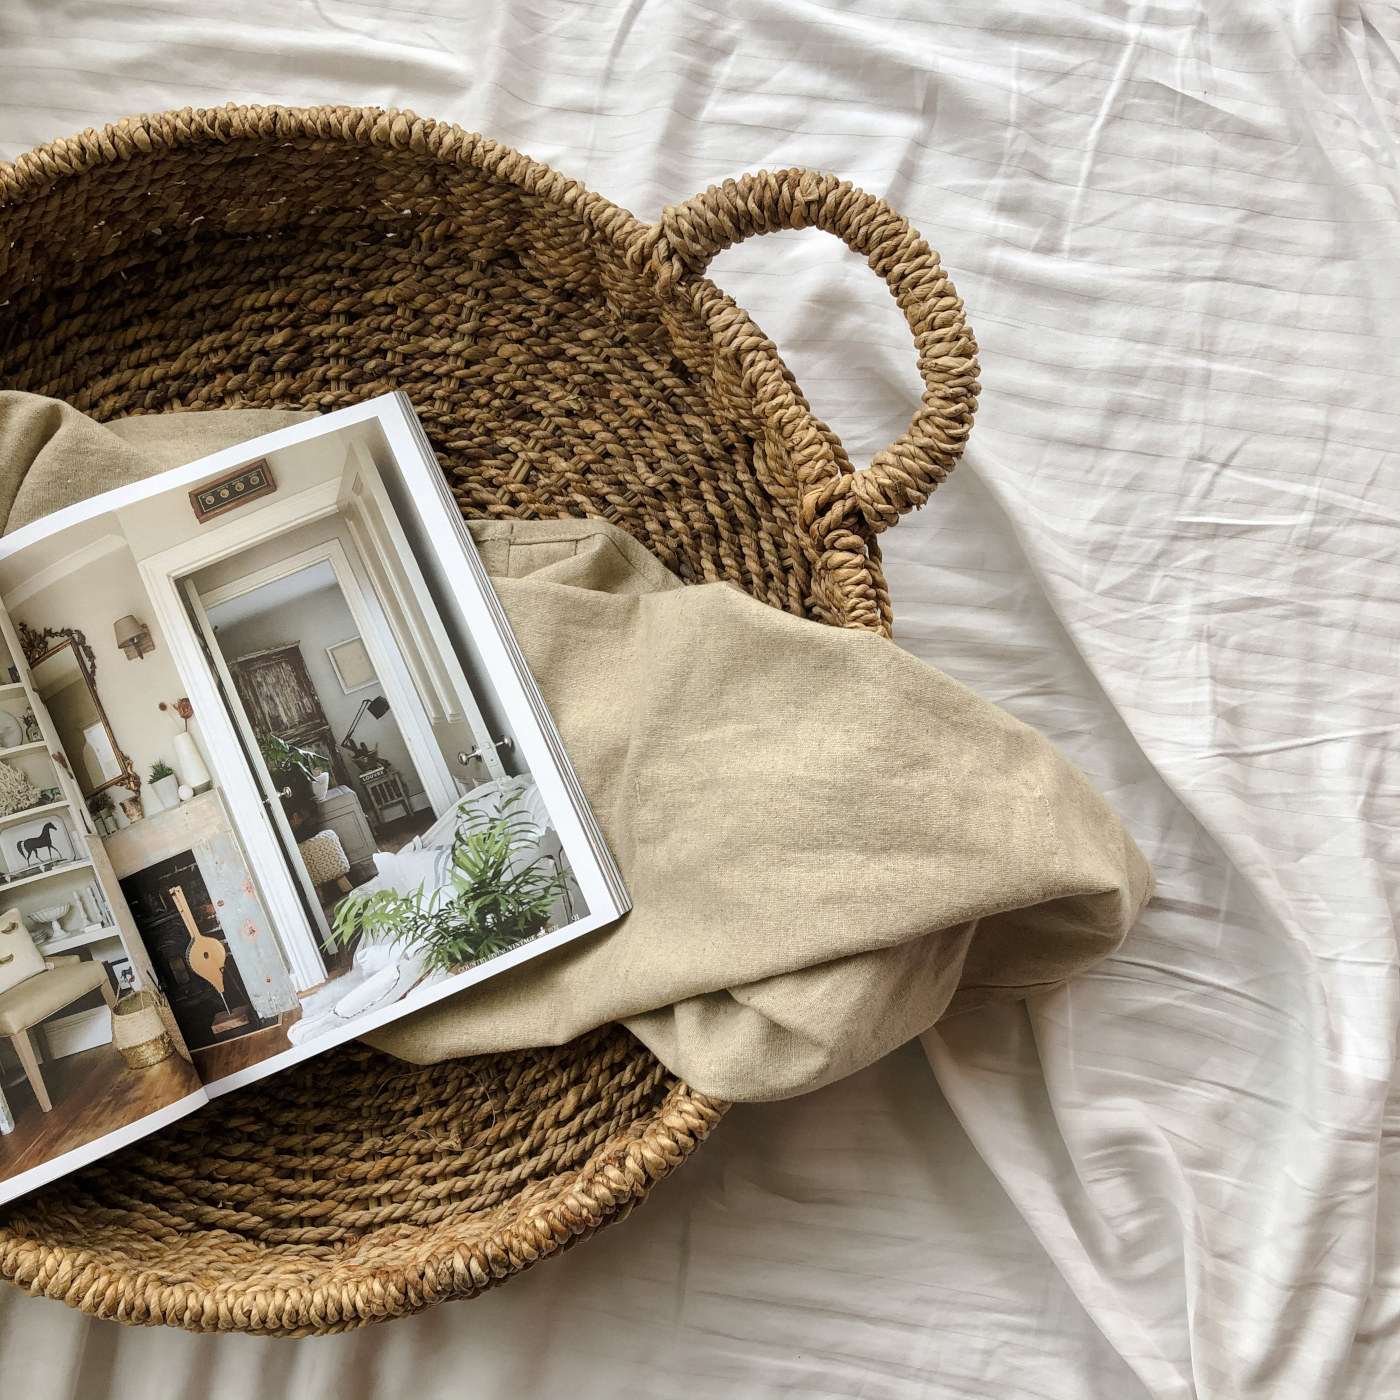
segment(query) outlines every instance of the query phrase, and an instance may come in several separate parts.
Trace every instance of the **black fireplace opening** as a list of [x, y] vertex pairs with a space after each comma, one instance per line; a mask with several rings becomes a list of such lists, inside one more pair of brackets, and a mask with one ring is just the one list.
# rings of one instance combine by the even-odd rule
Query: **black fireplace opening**
[[[219, 1044], [277, 1024], [276, 1017], [260, 1018], [251, 1003], [210, 896], [192, 852], [187, 851], [123, 878], [119, 882], [152, 964], [160, 991], [166, 996], [188, 1047], [193, 1050]], [[183, 893], [184, 904], [199, 935], [223, 945], [222, 992], [210, 977], [219, 963], [205, 942], [195, 940], [175, 892]]]

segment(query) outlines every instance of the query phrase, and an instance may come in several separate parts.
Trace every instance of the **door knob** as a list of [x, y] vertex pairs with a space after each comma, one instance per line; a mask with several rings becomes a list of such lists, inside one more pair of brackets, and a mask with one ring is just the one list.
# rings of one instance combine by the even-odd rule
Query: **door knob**
[[[460, 750], [457, 756], [457, 760], [461, 766], [467, 766], [470, 762], [483, 756], [484, 745], [480, 745], [470, 752]], [[494, 742], [493, 747], [508, 753], [513, 751], [514, 745], [513, 738], [508, 735]]]

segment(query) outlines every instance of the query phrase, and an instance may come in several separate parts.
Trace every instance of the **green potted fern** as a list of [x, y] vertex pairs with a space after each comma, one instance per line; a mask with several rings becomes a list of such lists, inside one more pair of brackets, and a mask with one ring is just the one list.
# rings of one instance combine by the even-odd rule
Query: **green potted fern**
[[148, 776], [149, 784], [160, 800], [162, 810], [178, 806], [178, 788], [179, 780], [171, 766], [163, 760], [157, 760], [150, 769]]
[[450, 852], [448, 885], [429, 891], [421, 887], [407, 893], [391, 890], [348, 894], [335, 909], [332, 942], [345, 947], [363, 934], [401, 946], [407, 954], [423, 953], [426, 971], [454, 973], [497, 955], [545, 930], [551, 910], [567, 887], [567, 876], [545, 855], [523, 863], [521, 857], [539, 841], [540, 831], [533, 819], [518, 807], [521, 795], [515, 794], [494, 817], [473, 811], [459, 823]]

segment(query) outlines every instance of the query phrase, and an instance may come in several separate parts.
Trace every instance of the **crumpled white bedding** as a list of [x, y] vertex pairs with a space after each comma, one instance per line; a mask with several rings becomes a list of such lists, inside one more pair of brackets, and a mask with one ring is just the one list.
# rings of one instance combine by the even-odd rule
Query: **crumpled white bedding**
[[[375, 852], [376, 876], [355, 888], [357, 896], [392, 890], [404, 896], [419, 891], [428, 894], [450, 887], [452, 843], [464, 819], [474, 814], [488, 819], [500, 815], [507, 800], [512, 811], [534, 823], [535, 835], [513, 864], [515, 868], [539, 854], [547, 838], [556, 852], [558, 848], [542, 793], [529, 775], [480, 784], [399, 852]], [[301, 999], [301, 1017], [288, 1029], [288, 1039], [294, 1047], [344, 1028], [356, 1017], [391, 1005], [413, 990], [448, 975], [441, 970], [428, 973], [426, 951], [414, 951], [386, 938], [361, 937], [347, 973]]]
[[[736, 1109], [708, 1146], [627, 1223], [485, 1298], [349, 1337], [288, 1343], [136, 1332], [0, 1293], [0, 1391], [36, 1397], [305, 1397], [804, 1396], [1224, 1400], [1380, 1396], [1400, 1368], [1400, 1098], [1391, 1090], [1400, 992], [1396, 958], [1398, 509], [1400, 19], [1392, 6], [1331, 0], [1122, 6], [1053, 0], [863, 0], [837, 7], [779, 0], [648, 6], [640, 0], [246, 4], [209, 14], [171, 0], [89, 7], [11, 0], [0, 14], [0, 155], [130, 111], [241, 100], [380, 102], [453, 119], [529, 151], [645, 216], [743, 168], [801, 164], [834, 170], [890, 198], [945, 256], [983, 346], [983, 401], [968, 458], [928, 508], [886, 538], [900, 642], [1046, 731], [1114, 798], [1158, 870], [1159, 895], [1118, 956], [1054, 996], [949, 1022], [868, 1072], [800, 1101]], [[715, 275], [782, 346], [810, 399], [860, 456], [895, 436], [917, 402], [908, 333], [871, 273], [811, 232], [771, 237], [721, 255]]]

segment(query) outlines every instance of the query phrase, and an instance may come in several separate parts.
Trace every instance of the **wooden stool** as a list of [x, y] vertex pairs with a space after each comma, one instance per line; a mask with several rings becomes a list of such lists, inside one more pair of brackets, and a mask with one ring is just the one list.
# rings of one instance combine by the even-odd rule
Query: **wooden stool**
[[408, 795], [403, 783], [396, 770], [386, 764], [378, 768], [363, 772], [360, 776], [367, 798], [374, 810], [377, 825], [383, 825], [393, 819], [390, 815], [394, 808], [399, 808], [398, 816], [407, 818], [411, 813]]

